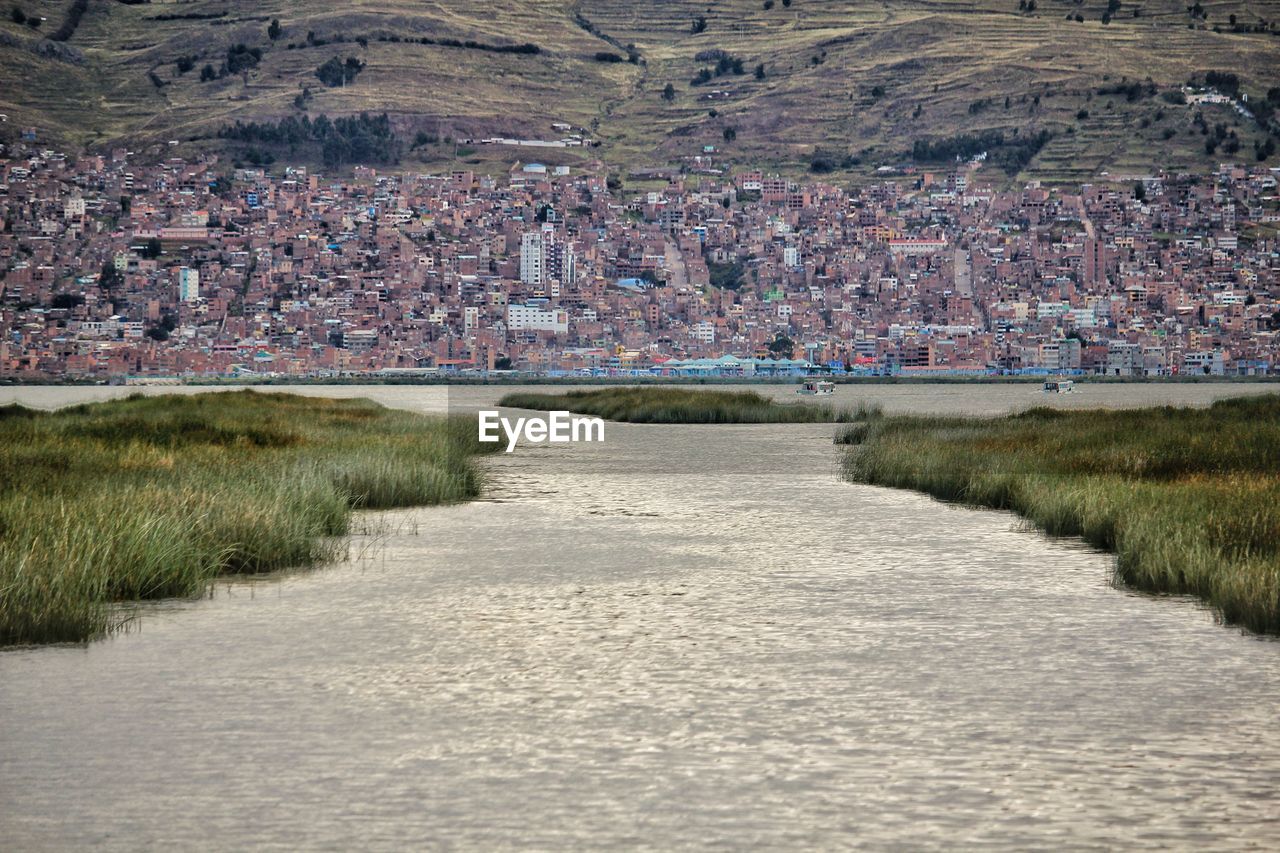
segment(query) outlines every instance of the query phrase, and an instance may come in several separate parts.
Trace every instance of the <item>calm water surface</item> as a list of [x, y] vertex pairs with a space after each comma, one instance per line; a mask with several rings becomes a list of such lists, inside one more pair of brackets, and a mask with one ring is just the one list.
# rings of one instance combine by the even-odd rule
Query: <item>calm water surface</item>
[[[1110, 586], [1110, 558], [1024, 529], [1008, 514], [947, 506], [920, 495], [840, 482], [830, 425], [659, 427], [609, 424], [604, 445], [529, 447], [486, 460], [492, 485], [485, 499], [468, 505], [365, 516], [346, 563], [277, 580], [221, 584], [212, 599], [150, 606], [130, 633], [87, 645], [0, 652], [0, 849], [440, 848], [475, 849], [964, 847], [969, 848], [1272, 848], [1280, 834], [1280, 644], [1219, 626], [1192, 601], [1134, 595]], [[1046, 401], [1026, 386], [886, 386], [841, 390], [841, 397], [877, 399], [894, 411], [1000, 412]], [[1061, 406], [1201, 402], [1261, 386], [1103, 386], [1048, 400]], [[346, 388], [305, 391], [366, 396], [421, 411], [489, 404], [500, 392], [486, 389]], [[20, 400], [52, 407], [119, 389], [21, 389]]]

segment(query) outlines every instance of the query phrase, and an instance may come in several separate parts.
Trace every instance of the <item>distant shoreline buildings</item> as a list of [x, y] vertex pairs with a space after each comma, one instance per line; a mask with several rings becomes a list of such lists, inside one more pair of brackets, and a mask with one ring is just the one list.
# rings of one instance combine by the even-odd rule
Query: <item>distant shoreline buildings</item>
[[1280, 374], [1280, 210], [1276, 169], [1225, 164], [1209, 175], [1161, 174], [1064, 190], [1033, 184], [1008, 192], [985, 186], [974, 163], [849, 191], [823, 182], [800, 183], [751, 171], [720, 177], [674, 175], [660, 188], [622, 199], [601, 175], [517, 164], [505, 179], [459, 171], [446, 175], [386, 174], [360, 167], [349, 177], [327, 177], [304, 170], [222, 169], [217, 159], [136, 164], [124, 151], [78, 158], [24, 145], [0, 155], [0, 378], [22, 379], [473, 374], [509, 369], [539, 375], [751, 376], [830, 372], [866, 375], [976, 375], [996, 373], [1089, 373], [1116, 376]]

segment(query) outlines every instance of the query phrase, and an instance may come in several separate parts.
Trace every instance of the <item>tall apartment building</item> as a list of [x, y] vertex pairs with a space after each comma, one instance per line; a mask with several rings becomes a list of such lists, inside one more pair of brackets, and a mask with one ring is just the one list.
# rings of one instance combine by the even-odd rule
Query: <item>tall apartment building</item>
[[520, 260], [520, 278], [523, 283], [537, 285], [553, 280], [566, 283], [576, 279], [576, 260], [572, 244], [557, 238], [553, 224], [546, 223], [540, 231], [526, 233], [521, 237]]
[[543, 232], [529, 232], [522, 235], [520, 250], [520, 280], [526, 284], [541, 284], [545, 281], [547, 272], [546, 257], [546, 245]]
[[199, 296], [199, 275], [198, 270], [184, 266], [179, 268], [177, 278], [180, 302], [192, 302], [197, 300]]
[[1099, 237], [1087, 237], [1084, 243], [1083, 270], [1084, 283], [1090, 287], [1099, 287], [1106, 284], [1108, 256], [1104, 240]]
[[551, 245], [546, 257], [548, 278], [567, 284], [576, 280], [576, 260], [572, 243], [558, 240]]

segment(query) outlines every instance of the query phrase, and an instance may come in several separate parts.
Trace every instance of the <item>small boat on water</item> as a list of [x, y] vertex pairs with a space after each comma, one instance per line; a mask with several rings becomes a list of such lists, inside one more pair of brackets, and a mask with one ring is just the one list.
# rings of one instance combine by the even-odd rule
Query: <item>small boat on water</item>
[[822, 396], [833, 395], [835, 390], [835, 384], [829, 381], [811, 380], [805, 380], [797, 390], [796, 394], [807, 395]]
[[1070, 393], [1074, 391], [1074, 383], [1070, 380], [1046, 380], [1043, 386], [1043, 392], [1048, 393]]

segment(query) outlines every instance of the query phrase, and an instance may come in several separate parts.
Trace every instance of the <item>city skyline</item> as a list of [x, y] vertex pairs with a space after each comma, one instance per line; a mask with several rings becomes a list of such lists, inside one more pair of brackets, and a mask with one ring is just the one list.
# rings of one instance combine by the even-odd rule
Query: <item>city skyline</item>
[[517, 162], [507, 175], [385, 173], [360, 166], [349, 177], [323, 176], [301, 167], [221, 169], [217, 157], [145, 165], [122, 151], [76, 158], [29, 149], [0, 161], [3, 208], [0, 374], [8, 377], [309, 376], [377, 372], [685, 375], [725, 356], [796, 360], [820, 369], [867, 374], [1075, 371], [1125, 376], [1264, 374], [1277, 370], [1277, 169], [1224, 163], [1214, 175], [1154, 175], [1084, 185], [1079, 192], [1032, 183], [1005, 191], [984, 180], [981, 158], [852, 190], [740, 171], [724, 177], [671, 175], [665, 185], [625, 195], [610, 189], [605, 175]]

